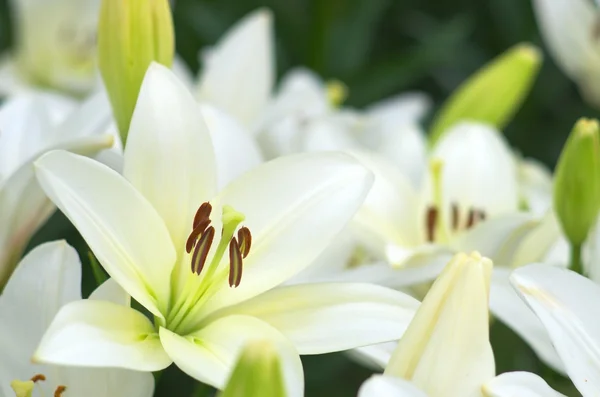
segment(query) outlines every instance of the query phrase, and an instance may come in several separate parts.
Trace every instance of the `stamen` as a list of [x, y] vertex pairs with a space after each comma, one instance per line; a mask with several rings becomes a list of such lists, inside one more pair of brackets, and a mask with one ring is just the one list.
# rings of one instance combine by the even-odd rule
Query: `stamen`
[[201, 272], [204, 266], [214, 238], [215, 230], [213, 226], [211, 226], [201, 235], [200, 240], [196, 246], [192, 258], [191, 267], [192, 273], [199, 275]]
[[471, 209], [470, 209], [468, 214], [468, 218], [466, 226], [467, 229], [471, 228], [474, 225], [475, 221], [475, 210]]
[[206, 229], [211, 222], [209, 218], [206, 218], [198, 223], [192, 231], [189, 236], [186, 242], [186, 251], [189, 255], [197, 241], [198, 237], [199, 236], [204, 233]]
[[204, 202], [199, 208], [196, 213], [194, 218], [193, 225], [193, 229], [196, 229], [200, 222], [204, 221], [209, 219], [212, 209], [212, 205], [208, 202]]
[[35, 383], [41, 381], [45, 381], [46, 379], [46, 377], [42, 374], [36, 374], [31, 378], [29, 379]]
[[61, 397], [62, 395], [65, 391], [67, 389], [66, 386], [60, 385], [56, 388], [56, 389], [54, 393], [54, 397]]
[[486, 219], [486, 215], [485, 211], [481, 210], [479, 210], [478, 213], [478, 219], [481, 221], [485, 221]]
[[427, 242], [433, 242], [435, 237], [435, 229], [438, 215], [438, 211], [436, 207], [431, 206], [427, 209], [426, 218], [426, 222]]
[[240, 228], [237, 235], [239, 242], [240, 249], [242, 253], [242, 257], [245, 259], [247, 256], [250, 250], [252, 241], [252, 237], [250, 231], [247, 227], [243, 226], [245, 227]]
[[241, 281], [243, 264], [242, 266], [242, 254], [236, 238], [234, 237], [231, 241], [229, 245], [230, 272], [229, 275], [229, 283], [230, 287], [238, 287]]
[[459, 220], [459, 209], [457, 204], [455, 203], [453, 203], [451, 209], [452, 213], [452, 217], [451, 221], [452, 227], [453, 230], [457, 230], [459, 225], [458, 226]]

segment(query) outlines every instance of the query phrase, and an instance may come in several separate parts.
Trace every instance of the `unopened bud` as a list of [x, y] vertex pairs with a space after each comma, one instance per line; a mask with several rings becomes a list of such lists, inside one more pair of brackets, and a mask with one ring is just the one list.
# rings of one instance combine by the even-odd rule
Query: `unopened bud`
[[220, 397], [262, 397], [266, 396], [273, 397], [287, 397], [282, 365], [279, 353], [273, 342], [265, 340], [250, 341], [244, 348], [228, 382]]
[[501, 130], [510, 120], [528, 94], [541, 65], [542, 58], [538, 49], [530, 44], [520, 44], [510, 49], [487, 64], [464, 82], [456, 90], [444, 104], [433, 122], [430, 133], [430, 142], [432, 146], [437, 142], [444, 132], [458, 122], [466, 120], [489, 124]]
[[562, 151], [555, 171], [554, 200], [554, 207], [563, 230], [572, 245], [579, 246], [584, 242], [591, 228], [595, 223], [600, 207], [600, 160], [599, 125], [597, 120], [580, 119], [575, 125]]
[[171, 12], [168, 0], [103, 0], [99, 21], [98, 34], [99, 65], [101, 74], [108, 92], [114, 114], [123, 142], [125, 142], [134, 108], [143, 79], [150, 64], [154, 61], [170, 67], [174, 56], [174, 36]]

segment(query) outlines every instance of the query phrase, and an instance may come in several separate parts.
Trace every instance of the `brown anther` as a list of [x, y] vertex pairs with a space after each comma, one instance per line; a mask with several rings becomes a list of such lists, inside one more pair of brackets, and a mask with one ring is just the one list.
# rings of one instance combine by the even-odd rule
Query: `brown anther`
[[485, 221], [486, 219], [486, 215], [485, 211], [481, 210], [480, 210], [476, 213], [478, 213], [478, 220], [481, 221]]
[[29, 379], [35, 383], [41, 381], [45, 381], [46, 379], [46, 377], [42, 374], [36, 374], [31, 378]]
[[213, 226], [210, 226], [201, 236], [198, 243], [195, 247], [191, 263], [191, 269], [192, 273], [199, 275], [201, 272], [204, 266], [213, 241], [215, 233], [215, 230]]
[[247, 227], [243, 227], [238, 230], [238, 239], [241, 252], [244, 259], [246, 258], [250, 250], [252, 241], [252, 237], [250, 231]]
[[426, 222], [427, 242], [433, 242], [435, 237], [435, 227], [437, 222], [438, 214], [438, 209], [432, 206], [427, 209], [426, 218]]
[[54, 397], [61, 397], [62, 395], [66, 390], [67, 389], [66, 386], [60, 385], [56, 388], [56, 389], [54, 393]]
[[208, 202], [204, 202], [199, 208], [196, 213], [193, 222], [193, 229], [196, 229], [197, 227], [202, 221], [209, 220], [210, 215], [212, 210], [212, 205]]
[[229, 274], [229, 283], [230, 287], [238, 287], [241, 281], [243, 264], [242, 266], [242, 254], [237, 240], [234, 236], [230, 242], [229, 247], [230, 271]]
[[452, 228], [453, 230], [457, 230], [459, 225], [459, 208], [457, 204], [453, 203], [451, 207], [451, 220]]
[[195, 245], [199, 236], [204, 233], [206, 229], [211, 222], [209, 218], [207, 218], [198, 223], [195, 227], [190, 234], [186, 242], [186, 251], [188, 254], [191, 252]]
[[468, 229], [472, 227], [474, 225], [475, 221], [475, 214], [476, 216], [475, 210], [471, 209], [470, 208], [468, 215], [468, 217], [466, 227]]

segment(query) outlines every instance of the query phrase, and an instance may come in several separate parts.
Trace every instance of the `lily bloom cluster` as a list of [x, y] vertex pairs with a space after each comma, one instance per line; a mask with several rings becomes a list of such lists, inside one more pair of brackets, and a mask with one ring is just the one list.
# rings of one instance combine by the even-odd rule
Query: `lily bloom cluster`
[[[342, 107], [346, 88], [338, 82], [326, 83], [306, 68], [290, 71], [274, 91], [273, 15], [262, 8], [243, 18], [208, 52], [197, 82], [173, 55], [173, 28], [168, 1], [53, 1], [44, 26], [31, 26], [45, 6], [29, 0], [17, 0], [19, 47], [0, 68], [0, 89], [5, 95], [0, 118], [0, 397], [49, 395], [69, 397], [152, 396], [162, 371], [173, 365], [193, 379], [217, 390], [218, 396], [281, 397], [304, 396], [303, 356], [345, 351], [358, 362], [382, 372], [364, 381], [357, 396], [474, 397], [563, 396], [537, 374], [528, 372], [497, 373], [489, 331], [492, 316], [514, 330], [554, 372], [567, 376], [584, 397], [600, 394], [600, 329], [590, 314], [599, 295], [600, 126], [596, 120], [579, 119], [565, 145], [554, 175], [539, 162], [518, 156], [501, 133], [526, 96], [542, 60], [538, 48], [522, 43], [491, 61], [461, 85], [436, 114], [427, 135], [421, 124], [431, 105], [424, 93], [406, 93], [361, 110]], [[57, 208], [79, 232], [92, 254], [97, 288], [82, 299], [82, 266], [77, 251], [64, 241], [48, 241], [27, 250], [28, 242]], [[543, 25], [562, 1], [535, 0]], [[44, 42], [30, 35], [44, 31]], [[99, 44], [96, 69], [96, 24]]]

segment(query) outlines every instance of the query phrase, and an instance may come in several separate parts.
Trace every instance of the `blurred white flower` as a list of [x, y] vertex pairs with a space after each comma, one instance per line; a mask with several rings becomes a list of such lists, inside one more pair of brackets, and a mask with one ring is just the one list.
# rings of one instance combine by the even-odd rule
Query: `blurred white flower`
[[597, 303], [600, 298], [600, 286], [588, 279], [570, 270], [541, 264], [533, 264], [514, 271], [511, 277], [511, 281], [518, 293], [535, 313], [547, 331], [554, 346], [563, 362], [567, 373], [577, 388], [583, 396], [597, 396], [600, 392], [600, 330], [596, 315], [598, 311]]
[[531, 373], [519, 372], [504, 374], [495, 378], [494, 358], [489, 339], [489, 321], [487, 300], [489, 295], [492, 262], [476, 253], [468, 255], [458, 254], [447, 265], [429, 291], [391, 357], [383, 375], [375, 375], [362, 386], [359, 397], [382, 396], [447, 397], [462, 396], [466, 397], [539, 396], [557, 397], [562, 395], [550, 388], [541, 378]]
[[593, 0], [532, 0], [539, 27], [553, 58], [566, 75], [576, 82], [584, 98], [596, 107], [600, 107], [600, 29], [597, 6]]
[[[151, 397], [154, 389], [154, 380], [151, 374], [119, 369], [92, 369], [32, 364], [31, 358], [44, 333], [52, 320], [61, 307], [72, 302], [81, 302], [81, 264], [75, 250], [61, 240], [40, 245], [26, 255], [17, 267], [0, 298], [0, 385], [0, 395], [8, 397], [14, 395], [10, 385], [21, 381], [22, 387], [39, 389], [40, 393], [35, 395], [51, 395], [62, 386], [66, 388], [66, 395], [93, 397], [113, 396], [118, 397]], [[113, 281], [109, 280], [91, 294], [90, 299], [111, 301], [119, 305], [129, 306], [130, 297]]]
[[[157, 372], [173, 363], [198, 380], [222, 388], [243, 345], [250, 339], [290, 340], [300, 354], [317, 354], [400, 338], [418, 303], [413, 298], [392, 290], [365, 284], [316, 284], [275, 288], [307, 266], [333, 240], [359, 207], [373, 180], [369, 172], [355, 160], [345, 154], [306, 154], [279, 159], [252, 169], [220, 190], [211, 138], [193, 97], [168, 69], [153, 63], [145, 77], [133, 118], [126, 148], [123, 176], [94, 161], [63, 151], [50, 152], [36, 162], [37, 176], [47, 193], [79, 230], [108, 274], [154, 316], [154, 324], [139, 311], [104, 302], [92, 301], [74, 302], [63, 307], [45, 335], [34, 357], [37, 361], [57, 364], [118, 367]], [[298, 355], [291, 376], [303, 377]]]
[[0, 95], [8, 95], [35, 87], [52, 89], [79, 96], [84, 96], [101, 85], [96, 66], [96, 31], [100, 0], [10, 0], [10, 4], [14, 16], [15, 34], [15, 46], [11, 55], [5, 54], [0, 66]]
[[114, 137], [107, 132], [111, 122], [110, 109], [106, 98], [99, 94], [80, 105], [65, 97], [52, 94], [30, 92], [15, 96], [0, 106], [0, 220], [0, 290], [19, 259], [25, 246], [35, 231], [43, 224], [54, 209], [35, 179], [32, 163], [42, 154], [48, 150], [60, 148], [84, 154], [93, 155], [99, 151], [113, 145]]

